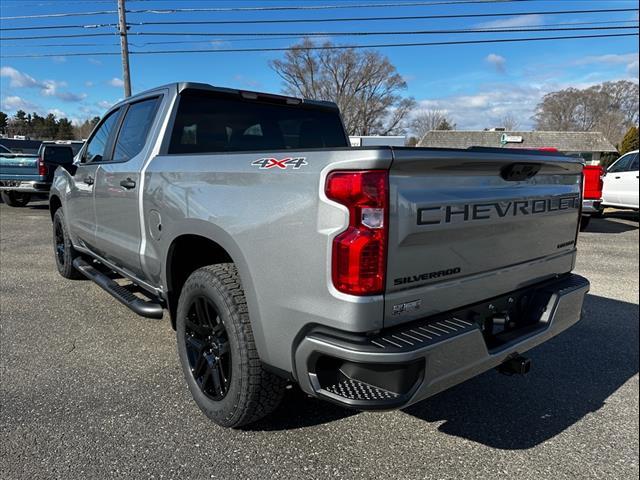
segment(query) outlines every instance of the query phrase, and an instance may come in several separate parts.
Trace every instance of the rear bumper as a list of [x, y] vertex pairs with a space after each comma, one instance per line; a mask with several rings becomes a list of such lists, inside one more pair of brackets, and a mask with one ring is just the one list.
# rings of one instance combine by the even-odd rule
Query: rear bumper
[[[535, 322], [510, 334], [498, 347], [489, 347], [478, 323], [453, 313], [419, 321], [385, 330], [373, 336], [357, 335], [320, 329], [313, 330], [301, 340], [295, 352], [295, 365], [298, 382], [303, 390], [310, 394], [346, 406], [362, 410], [401, 408], [422, 400], [499, 365], [512, 356], [522, 353], [548, 340], [579, 321], [584, 297], [589, 289], [589, 281], [577, 275], [568, 275], [561, 278], [540, 284], [504, 297], [508, 304], [535, 294], [539, 300], [534, 312], [527, 312]], [[492, 307], [502, 302], [502, 297], [483, 304]]]
[[49, 190], [51, 185], [49, 183], [38, 181], [5, 180], [0, 180], [0, 191], [13, 191], [35, 193], [47, 193]]
[[582, 205], [582, 214], [591, 214], [600, 212], [602, 208], [602, 200], [600, 199], [596, 200], [594, 199], [584, 199]]

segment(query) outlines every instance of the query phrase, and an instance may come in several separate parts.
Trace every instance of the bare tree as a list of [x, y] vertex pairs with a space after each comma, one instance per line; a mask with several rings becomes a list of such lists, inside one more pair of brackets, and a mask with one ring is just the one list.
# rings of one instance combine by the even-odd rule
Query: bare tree
[[450, 125], [451, 121], [447, 117], [444, 111], [436, 109], [422, 109], [415, 113], [411, 122], [411, 131], [415, 134], [418, 139], [422, 139], [427, 132], [434, 130], [439, 130], [443, 124]]
[[[275, 60], [270, 63], [271, 68], [283, 79], [285, 93], [306, 98], [333, 101], [340, 107], [347, 132], [351, 135], [391, 134], [405, 132], [407, 116], [415, 104], [414, 99], [402, 97], [400, 93], [407, 88], [406, 83], [388, 58], [375, 51], [366, 51], [360, 52], [354, 49], [333, 50], [329, 49], [313, 49], [317, 45], [307, 39], [287, 52], [282, 60]], [[331, 47], [332, 43], [325, 43], [323, 47]]]
[[583, 131], [601, 131], [614, 145], [619, 142], [627, 129], [638, 123], [638, 97], [639, 89], [637, 83], [623, 80], [615, 82], [607, 82], [584, 89], [571, 88], [547, 94], [537, 106], [537, 111], [534, 117], [537, 130]]
[[501, 118], [499, 126], [504, 127], [506, 131], [517, 131], [520, 127], [520, 122], [516, 116], [510, 113], [508, 113]]

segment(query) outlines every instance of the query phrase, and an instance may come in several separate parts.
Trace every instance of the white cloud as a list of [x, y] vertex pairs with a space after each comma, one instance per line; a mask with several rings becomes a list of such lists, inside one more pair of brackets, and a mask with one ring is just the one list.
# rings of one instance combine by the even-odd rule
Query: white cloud
[[97, 102], [97, 106], [103, 109], [107, 109], [111, 107], [113, 104], [113, 102], [111, 102], [104, 100], [100, 100], [102, 101]]
[[65, 63], [67, 60], [68, 59], [64, 56], [56, 56], [51, 58], [54, 63]]
[[122, 87], [124, 86], [124, 82], [122, 79], [115, 77], [108, 81], [108, 84], [114, 87]]
[[588, 65], [626, 65], [626, 72], [630, 78], [637, 80], [639, 68], [639, 52], [634, 53], [622, 54], [609, 54], [593, 56], [586, 56], [575, 61], [574, 64], [579, 66]]
[[502, 56], [494, 53], [490, 53], [485, 59], [485, 61], [492, 65], [499, 73], [506, 73], [506, 59]]
[[94, 86], [94, 82], [90, 81], [85, 81], [85, 83], [84, 83], [86, 87], [90, 88]]
[[484, 28], [501, 28], [520, 27], [537, 26], [543, 24], [543, 16], [534, 14], [532, 15], [521, 15], [512, 17], [505, 19], [501, 19], [482, 23], [477, 25], [477, 27]]
[[9, 66], [5, 66], [0, 68], [0, 76], [5, 77], [10, 79], [9, 85], [14, 88], [33, 87], [37, 87], [41, 85], [36, 79]]
[[549, 89], [530, 85], [505, 84], [489, 85], [474, 94], [451, 96], [438, 99], [430, 99], [419, 102], [422, 108], [442, 110], [455, 123], [459, 129], [468, 130], [480, 130], [497, 126], [500, 121], [505, 115], [510, 114], [517, 118], [523, 129], [532, 128], [532, 118], [536, 106], [544, 94], [553, 89]]
[[59, 118], [65, 118], [68, 116], [67, 115], [64, 111], [57, 109], [53, 108], [55, 109], [51, 109], [47, 110], [47, 114], [52, 114]]
[[83, 93], [76, 93], [59, 91], [59, 89], [67, 87], [67, 83], [63, 81], [47, 80], [38, 80], [33, 77], [10, 66], [0, 68], [0, 76], [9, 78], [9, 86], [15, 88], [39, 88], [41, 96], [54, 97], [66, 102], [77, 102], [83, 100], [87, 95]]
[[88, 61], [93, 64], [96, 65], [102, 65], [102, 62], [99, 60], [95, 58], [88, 58]]
[[38, 106], [29, 101], [22, 98], [18, 96], [7, 96], [2, 99], [1, 106], [3, 110], [14, 111], [21, 110], [30, 111], [37, 110]]
[[575, 65], [602, 64], [616, 65], [617, 64], [629, 64], [638, 61], [639, 53], [635, 53], [623, 54], [609, 54], [593, 56], [588, 56], [581, 58], [574, 62]]

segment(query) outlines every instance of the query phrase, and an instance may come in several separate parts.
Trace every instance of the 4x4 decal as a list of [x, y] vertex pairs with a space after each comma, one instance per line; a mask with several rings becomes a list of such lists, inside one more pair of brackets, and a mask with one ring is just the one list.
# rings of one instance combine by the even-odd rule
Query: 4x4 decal
[[257, 166], [261, 169], [272, 169], [270, 168], [286, 169], [290, 166], [294, 169], [299, 169], [303, 166], [308, 164], [305, 157], [287, 157], [282, 159], [272, 158], [263, 158], [256, 160], [251, 163], [252, 166]]

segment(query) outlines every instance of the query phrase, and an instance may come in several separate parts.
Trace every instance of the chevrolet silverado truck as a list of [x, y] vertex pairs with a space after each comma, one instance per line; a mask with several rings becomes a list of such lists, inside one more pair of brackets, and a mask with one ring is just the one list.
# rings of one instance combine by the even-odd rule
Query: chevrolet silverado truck
[[13, 207], [25, 207], [34, 196], [48, 197], [55, 170], [58, 166], [67, 167], [73, 163], [73, 158], [80, 148], [83, 142], [67, 141], [41, 143], [37, 154], [14, 153], [3, 147], [4, 150], [0, 151], [0, 195], [6, 204]]
[[491, 149], [468, 150], [380, 147], [351, 148], [335, 104], [191, 83], [176, 83], [141, 93], [114, 106], [95, 128], [70, 170], [57, 169], [50, 194], [54, 255], [59, 273], [66, 278], [88, 277], [138, 315], [160, 319], [166, 310], [176, 332], [178, 355], [189, 390], [200, 409], [220, 426], [238, 427], [260, 419], [276, 409], [288, 384], [297, 384], [306, 394], [358, 410], [385, 410], [406, 407], [495, 367], [508, 374], [528, 372], [531, 361], [521, 355], [578, 322], [589, 281], [573, 273], [581, 208], [582, 162], [556, 153]]

